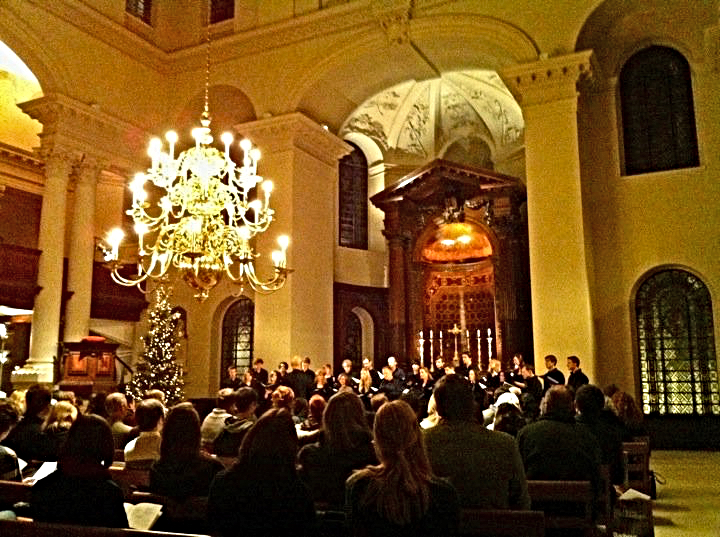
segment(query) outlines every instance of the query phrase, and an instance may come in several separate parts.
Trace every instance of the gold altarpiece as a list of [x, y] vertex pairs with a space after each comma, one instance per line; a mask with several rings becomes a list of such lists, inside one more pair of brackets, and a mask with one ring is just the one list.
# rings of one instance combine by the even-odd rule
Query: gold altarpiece
[[468, 352], [485, 368], [490, 357], [498, 358], [506, 365], [516, 351], [532, 357], [527, 229], [523, 211], [526, 195], [523, 183], [515, 178], [484, 169], [466, 167], [442, 160], [436, 160], [372, 197], [371, 202], [385, 212], [384, 231], [389, 251], [389, 352], [406, 360], [422, 360], [428, 367], [440, 353], [445, 359], [453, 358], [456, 352]]

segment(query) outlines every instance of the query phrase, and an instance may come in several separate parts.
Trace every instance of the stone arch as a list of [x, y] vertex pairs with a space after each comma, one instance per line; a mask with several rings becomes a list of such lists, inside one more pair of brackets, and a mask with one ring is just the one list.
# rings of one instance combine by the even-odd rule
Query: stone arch
[[350, 311], [358, 317], [362, 328], [361, 351], [362, 358], [368, 357], [374, 363], [374, 354], [375, 328], [374, 321], [370, 313], [364, 308], [360, 306], [356, 306]]
[[[498, 70], [503, 66], [537, 60], [539, 49], [531, 37], [508, 23], [489, 17], [471, 14], [435, 15], [411, 20], [409, 33], [413, 44], [389, 45], [385, 34], [376, 30], [357, 36], [336, 47], [335, 52], [309, 66], [293, 93], [287, 96], [286, 108], [300, 110], [337, 130], [352, 110], [353, 105], [381, 90], [407, 80], [422, 80], [438, 76], [442, 72], [464, 69], [480, 68]], [[414, 50], [413, 45], [438, 57], [437, 65], [431, 65]], [[464, 46], [458, 50], [457, 43], [461, 38]], [[362, 78], [356, 75], [362, 71]]]
[[[210, 86], [208, 90], [208, 102], [213, 134], [217, 137], [224, 131], [231, 131], [235, 125], [245, 123], [256, 119], [255, 109], [251, 101], [243, 91], [234, 86], [222, 84]], [[178, 133], [189, 133], [191, 129], [199, 125], [199, 121], [204, 107], [204, 89], [195, 94], [185, 105], [178, 114], [175, 123]]]

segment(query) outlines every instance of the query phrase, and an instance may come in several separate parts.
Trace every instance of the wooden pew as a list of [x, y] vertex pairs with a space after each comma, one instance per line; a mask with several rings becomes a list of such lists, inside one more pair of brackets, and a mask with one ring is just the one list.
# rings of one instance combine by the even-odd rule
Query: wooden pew
[[131, 497], [133, 492], [140, 491], [147, 491], [149, 488], [149, 471], [145, 470], [131, 469], [126, 468], [122, 465], [113, 464], [109, 470], [111, 477], [122, 489], [124, 496], [128, 501]]
[[25, 519], [23, 520], [0, 520], [0, 534], [4, 537], [207, 537], [206, 535], [198, 534], [175, 533], [127, 529], [107, 528], [60, 524], [38, 523]]
[[622, 447], [625, 459], [626, 477], [626, 487], [635, 489], [647, 495], [651, 495], [650, 484], [650, 447], [648, 442], [623, 442]]
[[546, 533], [562, 530], [578, 530], [588, 537], [596, 535], [596, 523], [594, 517], [594, 508], [595, 496], [592, 485], [589, 481], [550, 481], [528, 480], [528, 490], [531, 500], [533, 510], [540, 510], [544, 512]]
[[465, 537], [545, 537], [545, 517], [542, 511], [498, 510], [463, 509], [461, 513], [459, 535]]
[[32, 489], [32, 484], [24, 482], [8, 481], [0, 480], [0, 504], [11, 505], [22, 502], [29, 503]]

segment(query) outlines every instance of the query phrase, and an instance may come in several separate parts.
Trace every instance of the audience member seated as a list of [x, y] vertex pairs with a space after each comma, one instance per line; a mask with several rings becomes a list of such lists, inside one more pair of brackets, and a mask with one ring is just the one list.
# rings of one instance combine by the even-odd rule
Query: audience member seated
[[[21, 481], [22, 477], [16, 453], [10, 448], [0, 445], [0, 475], [0, 480], [13, 481]], [[11, 431], [17, 424], [19, 419], [19, 415], [14, 404], [7, 399], [0, 399], [0, 444], [1, 444]], [[0, 511], [4, 507], [0, 505]]]
[[344, 503], [345, 482], [353, 470], [362, 468], [377, 461], [372, 444], [372, 434], [367, 423], [364, 408], [358, 396], [350, 391], [338, 393], [330, 399], [324, 411], [322, 419], [322, 428], [318, 442], [304, 446], [298, 456], [301, 478], [311, 491], [314, 501], [325, 503], [332, 509], [341, 510]]
[[298, 477], [295, 467], [297, 448], [297, 438], [291, 414], [286, 408], [274, 408], [263, 414], [243, 440], [237, 461], [231, 468], [218, 474], [212, 484], [208, 500], [208, 519], [217, 534], [225, 537], [241, 535], [245, 537], [300, 537], [316, 535], [315, 511], [310, 493]]
[[171, 408], [166, 416], [163, 428], [160, 449], [160, 459], [153, 464], [150, 470], [150, 492], [174, 498], [186, 498], [192, 496], [207, 496], [210, 484], [217, 473], [224, 468], [221, 462], [201, 452], [200, 441], [200, 419], [191, 403], [181, 403]]
[[252, 388], [246, 387], [242, 387], [233, 393], [234, 405], [233, 403], [234, 413], [227, 418], [224, 423], [223, 428], [213, 443], [212, 452], [218, 456], [227, 457], [236, 457], [243, 438], [247, 432], [255, 423], [255, 414], [257, 407], [257, 394]]
[[295, 395], [292, 389], [286, 386], [281, 385], [273, 392], [271, 397], [272, 403], [273, 408], [284, 408], [288, 410], [292, 414], [292, 403], [295, 398]]
[[129, 407], [125, 395], [119, 392], [115, 392], [108, 395], [105, 401], [105, 408], [108, 416], [107, 419], [112, 431], [115, 449], [124, 449], [125, 445], [130, 439], [130, 435], [132, 427], [124, 423]]
[[553, 386], [546, 394], [541, 405], [541, 416], [537, 421], [528, 425], [518, 433], [517, 440], [528, 480], [570, 480], [591, 481], [596, 487], [599, 481], [600, 450], [597, 441], [590, 431], [576, 423], [573, 393], [565, 386]]
[[326, 401], [321, 395], [313, 395], [310, 400], [308, 406], [308, 417], [300, 424], [296, 426], [300, 446], [316, 442], [319, 436], [322, 424], [322, 418], [326, 405]]
[[473, 395], [468, 382], [458, 375], [446, 375], [437, 382], [434, 394], [438, 413], [441, 419], [438, 425], [424, 431], [429, 459], [434, 473], [440, 477], [446, 477], [457, 488], [461, 507], [484, 509], [510, 509], [521, 510], [531, 508], [523, 464], [514, 439], [506, 434], [488, 430], [475, 420]]
[[410, 536], [414, 537], [452, 535], [457, 531], [460, 511], [457, 492], [448, 482], [434, 476], [425, 450], [422, 433], [413, 410], [404, 401], [394, 401], [383, 405], [376, 415], [374, 428], [375, 448], [381, 465], [368, 467], [352, 475], [346, 482], [346, 509], [350, 534], [354, 536]]
[[108, 470], [113, 460], [114, 447], [112, 432], [104, 419], [95, 415], [86, 415], [78, 418], [71, 428], [59, 458], [57, 470], [33, 485], [31, 496], [31, 514], [34, 521], [125, 528], [128, 524], [123, 504], [123, 495], [119, 486], [111, 480]]
[[147, 399], [140, 402], [136, 407], [135, 416], [140, 436], [128, 442], [124, 449], [124, 460], [127, 468], [142, 469], [149, 469], [153, 462], [160, 459], [161, 433], [164, 416], [164, 406], [158, 399]]
[[218, 391], [216, 399], [215, 408], [206, 416], [201, 425], [201, 444], [202, 448], [209, 452], [213, 453], [213, 444], [224, 428], [226, 419], [231, 417], [235, 409], [235, 402], [234, 391], [230, 388], [223, 388]]
[[52, 443], [56, 456], [53, 460], [57, 460], [57, 457], [68, 435], [71, 426], [77, 418], [78, 414], [77, 408], [70, 401], [62, 400], [55, 403], [52, 407], [43, 425], [43, 430], [49, 441]]
[[494, 418], [492, 430], [506, 433], [516, 438], [518, 432], [527, 424], [521, 410], [518, 406], [508, 403], [503, 403], [498, 408]]
[[622, 485], [624, 481], [623, 454], [622, 445], [622, 426], [616, 415], [609, 409], [605, 409], [605, 397], [601, 389], [595, 385], [587, 384], [579, 387], [575, 396], [575, 406], [577, 411], [576, 422], [587, 428], [594, 436], [600, 448], [601, 464], [609, 466], [611, 483], [615, 485]]
[[613, 395], [611, 400], [622, 426], [622, 442], [630, 442], [639, 437], [649, 436], [648, 430], [643, 421], [643, 414], [633, 397], [628, 393], [621, 391], [617, 391]]
[[101, 391], [92, 394], [89, 399], [87, 408], [85, 412], [87, 414], [92, 414], [100, 416], [107, 420], [108, 416], [107, 411], [105, 406], [105, 402], [107, 397], [107, 392]]
[[18, 457], [28, 462], [33, 461], [57, 461], [57, 453], [55, 444], [43, 430], [43, 425], [51, 409], [51, 391], [40, 385], [32, 385], [25, 394], [25, 403], [26, 411], [19, 423], [15, 426], [5, 440], [4, 445], [12, 449]]

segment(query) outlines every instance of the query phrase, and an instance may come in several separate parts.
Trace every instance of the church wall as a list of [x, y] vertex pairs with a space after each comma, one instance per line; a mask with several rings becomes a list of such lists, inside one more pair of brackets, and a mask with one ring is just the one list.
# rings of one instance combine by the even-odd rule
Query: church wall
[[[632, 33], [621, 27], [606, 30], [603, 43], [598, 43], [598, 54], [606, 70], [597, 87], [582, 96], [579, 116], [583, 183], [584, 209], [590, 218], [592, 249], [596, 261], [593, 298], [593, 308], [598, 348], [596, 367], [599, 384], [615, 382], [625, 389], [639, 394], [637, 351], [634, 345], [635, 335], [633, 301], [639, 280], [655, 267], [672, 266], [687, 270], [699, 276], [708, 287], [713, 298], [716, 347], [719, 340], [720, 259], [720, 181], [719, 138], [716, 126], [720, 120], [720, 106], [716, 94], [719, 82], [717, 60], [708, 50], [702, 36], [706, 29], [701, 26], [689, 27], [670, 23], [667, 16], [643, 21], [644, 26], [629, 24], [633, 19], [629, 17], [622, 23], [633, 28]], [[650, 44], [672, 46], [683, 53], [690, 63], [701, 166], [695, 168], [621, 177], [619, 106], [616, 85], [621, 62], [610, 61], [608, 51], [625, 50], [625, 55]], [[608, 31], [617, 42], [607, 41]]]

